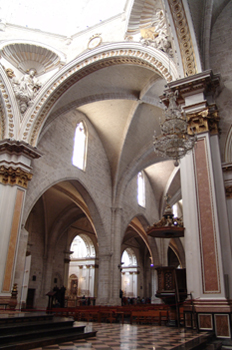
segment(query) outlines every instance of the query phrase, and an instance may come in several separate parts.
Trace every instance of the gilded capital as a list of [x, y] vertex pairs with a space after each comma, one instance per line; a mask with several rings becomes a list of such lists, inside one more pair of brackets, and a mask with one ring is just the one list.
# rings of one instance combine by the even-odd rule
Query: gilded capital
[[188, 120], [188, 130], [189, 134], [196, 133], [194, 134], [199, 134], [205, 132], [210, 132], [211, 136], [219, 133], [219, 129], [218, 125], [220, 119], [218, 115], [218, 111], [215, 105], [211, 105], [213, 106], [208, 106], [205, 110], [191, 114], [187, 114]]
[[20, 186], [24, 188], [27, 188], [28, 184], [28, 180], [29, 182], [32, 178], [32, 174], [24, 171], [22, 169], [18, 168], [15, 169], [11, 167], [8, 168], [4, 166], [0, 166], [0, 183], [7, 185], [11, 185], [13, 186], [15, 185]]

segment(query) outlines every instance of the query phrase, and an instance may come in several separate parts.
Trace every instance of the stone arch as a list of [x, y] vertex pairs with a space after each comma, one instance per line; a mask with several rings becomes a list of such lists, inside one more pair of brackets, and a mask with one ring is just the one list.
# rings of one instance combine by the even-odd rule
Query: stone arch
[[[70, 248], [71, 251], [72, 249], [72, 245], [74, 241], [77, 236], [81, 238], [86, 247], [86, 251], [87, 251], [86, 257], [91, 256], [96, 256], [96, 254], [94, 244], [91, 238], [84, 233], [79, 233], [81, 234], [76, 235], [72, 241]], [[74, 254], [71, 255], [71, 261], [73, 257], [74, 259]]]
[[169, 246], [174, 252], [176, 255], [179, 261], [182, 268], [185, 268], [186, 264], [185, 261], [185, 253], [183, 245], [180, 239], [181, 238], [172, 238], [171, 240], [170, 238]]
[[43, 87], [35, 100], [34, 107], [30, 109], [26, 112], [25, 119], [22, 126], [22, 131], [20, 138], [32, 145], [36, 146], [42, 128], [46, 120], [54, 105], [64, 93], [78, 81], [90, 74], [98, 70], [103, 68], [121, 64], [129, 64], [138, 65], [151, 70], [157, 73], [169, 82], [178, 78], [178, 73], [174, 63], [170, 61], [169, 57], [164, 53], [157, 49], [144, 47], [140, 44], [130, 43], [117, 43], [113, 44], [107, 44], [80, 56], [58, 72], [53, 78], [51, 82], [49, 82]]
[[[76, 179], [68, 178], [70, 179], [61, 178], [56, 181], [53, 181], [44, 188], [40, 190], [34, 199], [29, 202], [27, 208], [25, 208], [24, 217], [25, 224], [34, 206], [42, 195], [50, 188], [57, 184], [58, 184], [64, 181], [70, 181], [74, 182], [78, 191], [79, 191], [85, 202], [86, 206], [84, 206], [82, 202], [76, 198], [75, 201], [76, 205], [84, 212], [92, 226], [93, 230], [94, 230], [97, 237], [99, 232], [100, 236], [106, 237], [106, 234], [104, 230], [104, 226], [102, 221], [101, 216], [96, 204], [90, 194], [82, 183]], [[56, 224], [52, 229], [53, 232], [58, 232], [59, 224]], [[53, 243], [58, 237], [55, 235], [53, 238]], [[64, 228], [61, 234], [65, 233], [66, 229]], [[64, 215], [68, 215], [68, 213], [63, 213]], [[102, 240], [104, 243], [104, 238]], [[95, 224], [96, 221], [96, 226]]]

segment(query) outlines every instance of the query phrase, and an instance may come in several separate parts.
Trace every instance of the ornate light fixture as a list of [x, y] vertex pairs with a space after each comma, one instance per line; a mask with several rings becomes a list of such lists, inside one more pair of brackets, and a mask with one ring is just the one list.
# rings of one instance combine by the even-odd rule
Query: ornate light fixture
[[163, 122], [160, 121], [161, 136], [156, 136], [156, 131], [154, 137], [154, 150], [158, 153], [164, 157], [170, 158], [174, 160], [174, 165], [177, 166], [179, 165], [179, 160], [185, 156], [190, 150], [192, 150], [196, 142], [196, 136], [192, 130], [191, 136], [188, 132], [188, 121], [186, 115], [181, 111], [181, 106], [177, 104], [176, 99], [177, 101], [178, 91], [174, 92], [164, 93], [165, 100], [167, 101], [168, 106], [165, 111], [165, 118]]

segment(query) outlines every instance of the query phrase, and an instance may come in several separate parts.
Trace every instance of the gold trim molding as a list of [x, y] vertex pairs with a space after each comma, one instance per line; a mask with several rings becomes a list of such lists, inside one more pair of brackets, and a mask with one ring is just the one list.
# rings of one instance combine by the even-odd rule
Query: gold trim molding
[[20, 186], [26, 189], [28, 186], [28, 181], [30, 181], [31, 180], [33, 175], [30, 173], [26, 172], [19, 168], [14, 169], [14, 168], [11, 167], [7, 168], [4, 166], [0, 166], [0, 183], [4, 184], [5, 185], [10, 185], [14, 186], [15, 185]]
[[168, 0], [168, 1], [173, 19], [174, 24], [179, 44], [181, 54], [184, 73], [185, 76], [189, 76], [193, 75], [197, 73], [197, 68], [195, 56], [192, 41], [188, 23], [182, 2], [181, 0]]
[[160, 75], [168, 82], [172, 81], [172, 77], [168, 70], [168, 68], [164, 66], [162, 62], [152, 55], [141, 50], [131, 49], [121, 49], [109, 50], [91, 57], [77, 64], [62, 74], [45, 93], [37, 103], [26, 123], [23, 136], [23, 140], [28, 142], [32, 145], [35, 145], [41, 127], [54, 104], [60, 97], [60, 96], [77, 82], [87, 76], [101, 69], [115, 65], [125, 64], [142, 66], [155, 72]]

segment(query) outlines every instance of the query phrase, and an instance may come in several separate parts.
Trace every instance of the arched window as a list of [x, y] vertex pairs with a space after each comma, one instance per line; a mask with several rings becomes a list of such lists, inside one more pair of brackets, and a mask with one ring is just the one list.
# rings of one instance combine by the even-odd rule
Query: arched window
[[86, 153], [87, 137], [85, 127], [83, 123], [84, 122], [80, 122], [77, 126], [76, 128], [74, 140], [74, 146], [73, 151], [72, 164], [82, 170], [85, 170], [86, 160]]
[[145, 207], [145, 183], [144, 174], [143, 172], [139, 172], [137, 176], [137, 201], [140, 206]]

